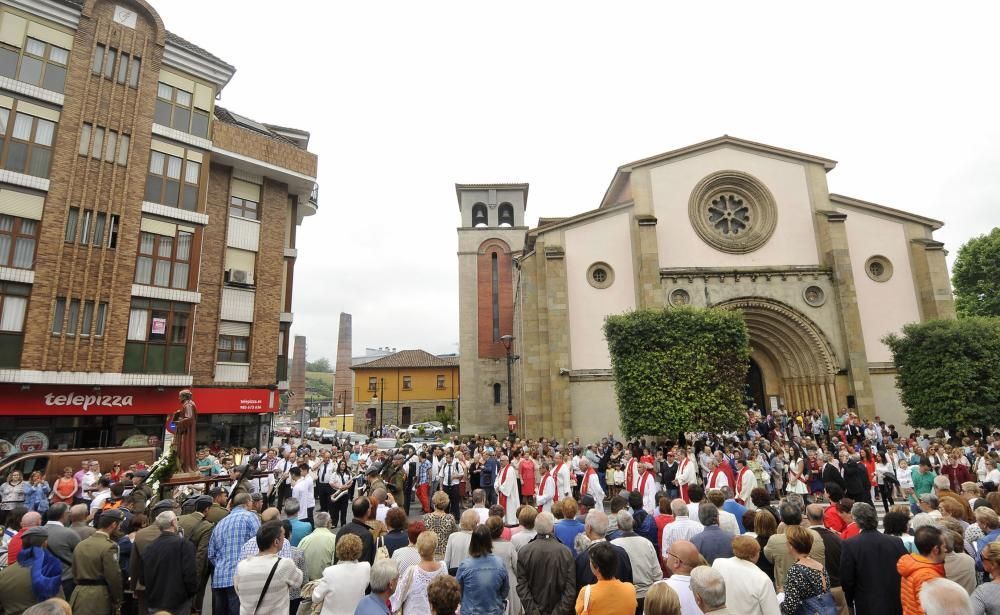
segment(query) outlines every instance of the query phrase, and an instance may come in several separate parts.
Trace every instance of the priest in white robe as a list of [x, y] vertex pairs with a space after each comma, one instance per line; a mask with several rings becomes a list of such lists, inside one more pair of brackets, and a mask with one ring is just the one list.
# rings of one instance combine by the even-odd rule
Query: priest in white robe
[[558, 500], [558, 496], [556, 490], [556, 485], [558, 478], [551, 472], [547, 463], [543, 462], [540, 467], [541, 473], [541, 479], [537, 489], [536, 504], [540, 512], [551, 512], [552, 504]]
[[734, 491], [734, 497], [739, 504], [744, 505], [751, 502], [750, 494], [757, 486], [757, 479], [753, 472], [747, 467], [746, 462], [742, 457], [736, 459], [737, 474], [736, 477], [736, 487]]
[[657, 507], [656, 494], [659, 490], [656, 481], [656, 476], [653, 470], [653, 465], [644, 463], [641, 466], [643, 472], [637, 483], [636, 490], [642, 495], [643, 503], [643, 509], [650, 515], [655, 515], [655, 511]]
[[517, 510], [520, 506], [520, 499], [517, 480], [518, 472], [510, 465], [508, 456], [504, 455], [500, 459], [501, 466], [496, 480], [495, 487], [499, 500], [499, 505], [504, 508], [504, 524], [510, 526], [518, 525]]
[[593, 497], [595, 501], [595, 505], [593, 509], [604, 513], [604, 508], [603, 501], [605, 497], [605, 492], [601, 486], [599, 478], [597, 474], [591, 466], [589, 460], [585, 458], [580, 460], [580, 468], [583, 472], [583, 477], [581, 483], [581, 497], [585, 495], [589, 495]]
[[708, 467], [709, 471], [706, 480], [706, 490], [716, 490], [729, 485], [728, 479], [724, 471], [720, 468], [717, 460], [713, 458], [708, 460]]
[[688, 488], [697, 483], [697, 464], [686, 448], [680, 448], [681, 459], [675, 480], [680, 490], [681, 497], [686, 503], [690, 504], [690, 499], [688, 495]]
[[641, 476], [642, 472], [640, 468], [640, 463], [637, 457], [636, 457], [627, 452], [628, 459], [625, 465], [625, 477], [624, 486], [626, 491], [631, 492], [638, 488], [638, 482]]
[[561, 453], [556, 453], [554, 457], [554, 466], [552, 473], [556, 479], [556, 491], [558, 498], [563, 499], [572, 496], [573, 488], [571, 478], [570, 464], [565, 462]]

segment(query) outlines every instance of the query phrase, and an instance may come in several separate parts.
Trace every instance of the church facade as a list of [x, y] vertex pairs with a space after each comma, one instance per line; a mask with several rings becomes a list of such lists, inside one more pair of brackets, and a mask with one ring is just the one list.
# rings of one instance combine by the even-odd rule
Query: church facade
[[752, 353], [747, 382], [748, 395], [765, 408], [836, 410], [844, 407], [902, 426], [905, 417], [898, 395], [891, 355], [881, 338], [908, 323], [955, 316], [943, 244], [932, 237], [942, 222], [829, 192], [826, 175], [837, 163], [828, 159], [726, 136], [620, 166], [597, 209], [564, 219], [541, 219], [536, 229], [523, 227], [528, 185], [457, 186], [463, 225], [459, 228], [462, 432], [506, 431], [506, 391], [506, 350], [499, 338], [513, 335], [512, 407], [523, 435], [591, 438], [619, 429], [610, 358], [602, 330], [605, 316], [641, 308], [689, 305], [739, 310], [744, 316], [750, 333]]

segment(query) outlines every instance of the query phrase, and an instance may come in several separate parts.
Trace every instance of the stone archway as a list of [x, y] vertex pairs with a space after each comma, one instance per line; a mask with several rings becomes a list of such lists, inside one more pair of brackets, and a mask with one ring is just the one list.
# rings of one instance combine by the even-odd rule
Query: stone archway
[[769, 393], [777, 390], [786, 408], [792, 410], [818, 409], [833, 413], [837, 406], [837, 395], [834, 376], [840, 371], [838, 360], [829, 342], [820, 328], [806, 316], [788, 305], [767, 298], [745, 297], [726, 301], [712, 306], [726, 309], [739, 310], [743, 315], [748, 327], [753, 358], [764, 373], [765, 385]]

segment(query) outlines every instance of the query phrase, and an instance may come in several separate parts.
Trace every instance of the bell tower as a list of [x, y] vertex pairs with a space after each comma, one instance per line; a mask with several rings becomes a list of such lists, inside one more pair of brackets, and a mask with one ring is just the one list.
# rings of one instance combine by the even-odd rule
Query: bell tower
[[462, 224], [458, 229], [459, 289], [461, 429], [463, 433], [490, 433], [505, 434], [507, 430], [507, 412], [510, 405], [515, 417], [521, 416], [519, 366], [516, 360], [511, 367], [511, 379], [508, 383], [507, 352], [503, 338], [512, 335], [511, 354], [520, 354], [520, 341], [515, 326], [515, 305], [517, 278], [514, 259], [522, 253], [527, 228], [524, 219], [529, 184], [455, 184]]

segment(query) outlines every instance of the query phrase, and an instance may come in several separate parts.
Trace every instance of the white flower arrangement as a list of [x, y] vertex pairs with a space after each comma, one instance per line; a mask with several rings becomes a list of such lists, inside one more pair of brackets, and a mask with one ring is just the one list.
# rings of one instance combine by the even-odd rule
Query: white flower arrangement
[[160, 484], [162, 480], [169, 479], [175, 471], [177, 455], [174, 448], [170, 445], [163, 453], [157, 461], [150, 467], [147, 482], [153, 492], [154, 496], [159, 493]]

